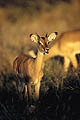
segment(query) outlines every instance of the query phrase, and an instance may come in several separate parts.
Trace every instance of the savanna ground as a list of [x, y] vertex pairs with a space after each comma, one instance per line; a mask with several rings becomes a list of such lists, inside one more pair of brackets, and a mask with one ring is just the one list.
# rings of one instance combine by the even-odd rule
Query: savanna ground
[[[67, 74], [64, 73], [63, 68], [63, 59], [59, 57], [49, 60], [45, 63], [44, 72], [44, 76], [41, 83], [40, 96], [40, 100], [35, 104], [34, 100], [33, 99], [33, 103], [35, 107], [29, 108], [28, 105], [27, 100], [26, 100], [17, 92], [16, 81], [13, 73], [12, 64], [15, 57], [21, 54], [27, 54], [29, 50], [33, 50], [36, 51], [37, 47], [30, 41], [29, 36], [30, 33], [36, 33], [36, 32], [41, 35], [45, 35], [45, 33], [49, 33], [57, 31], [60, 35], [62, 32], [80, 28], [80, 4], [79, 0], [57, 0], [59, 1], [53, 0], [41, 0], [43, 1], [37, 0], [12, 0], [14, 1], [8, 0], [0, 0], [0, 120], [54, 120], [80, 120], [80, 64], [79, 65], [77, 71], [73, 69], [72, 65], [71, 65]], [[58, 80], [60, 84], [60, 85], [58, 89], [56, 88], [57, 82]], [[80, 62], [79, 55], [77, 55], [78, 63], [80, 63]], [[23, 88], [24, 86], [22, 84], [22, 94], [23, 92]], [[34, 99], [34, 94], [33, 97]]]

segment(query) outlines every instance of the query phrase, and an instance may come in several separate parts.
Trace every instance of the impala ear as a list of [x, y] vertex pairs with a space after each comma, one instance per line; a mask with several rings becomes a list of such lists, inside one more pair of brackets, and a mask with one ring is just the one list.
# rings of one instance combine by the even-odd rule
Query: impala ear
[[30, 34], [30, 37], [33, 42], [38, 43], [39, 37], [39, 35], [37, 34]]
[[49, 41], [51, 41], [55, 39], [56, 39], [56, 37], [58, 34], [58, 32], [53, 32], [55, 33], [51, 33], [48, 38]]
[[45, 36], [45, 37], [49, 37], [47, 32]]

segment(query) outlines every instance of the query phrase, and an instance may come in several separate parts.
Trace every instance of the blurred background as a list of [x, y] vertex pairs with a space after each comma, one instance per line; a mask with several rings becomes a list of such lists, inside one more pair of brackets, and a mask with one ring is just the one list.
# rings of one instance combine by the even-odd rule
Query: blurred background
[[[0, 0], [0, 119], [4, 118], [4, 120], [12, 120], [14, 117], [14, 120], [26, 120], [27, 115], [30, 119], [31, 112], [30, 114], [31, 111], [27, 111], [29, 113], [26, 113], [26, 112], [25, 102], [20, 98], [19, 97], [15, 89], [16, 87], [15, 78], [14, 78], [12, 66], [13, 66], [13, 62], [16, 57], [17, 56], [21, 54], [27, 54], [29, 50], [36, 50], [36, 45], [31, 42], [29, 37], [30, 33], [38, 33], [38, 34], [43, 36], [47, 33], [49, 34], [53, 32], [57, 31], [59, 35], [63, 32], [72, 30], [76, 29], [80, 29], [80, 0]], [[78, 101], [80, 97], [80, 89], [80, 69], [78, 72], [70, 71], [66, 79], [64, 73], [62, 70], [62, 66], [59, 61], [53, 60], [52, 62], [51, 60], [46, 63], [44, 70], [44, 77], [41, 84], [42, 84], [41, 89], [42, 92], [40, 94], [41, 98], [41, 102], [42, 103], [37, 104], [40, 105], [34, 115], [34, 113], [33, 112], [34, 120], [37, 120], [37, 115], [35, 118], [35, 114], [39, 115], [38, 120], [39, 120], [41, 116], [47, 120], [52, 116], [57, 119], [58, 115], [60, 118], [59, 113], [64, 114], [63, 118], [60, 120], [65, 120], [66, 116], [68, 119], [68, 115], [67, 111], [74, 119], [72, 120], [80, 120], [75, 117], [75, 112], [79, 106], [75, 104], [80, 102], [76, 101], [72, 103], [77, 107], [72, 109], [71, 106], [73, 95], [76, 99], [76, 95], [70, 91], [77, 89], [79, 90], [75, 93], [79, 95]], [[53, 88], [57, 87], [56, 86], [56, 81], [60, 81], [63, 82], [63, 80], [66, 81], [66, 88], [70, 88], [69, 95], [67, 90], [67, 92], [55, 95], [56, 93]], [[70, 92], [72, 94], [72, 98], [70, 94]], [[54, 112], [55, 115], [53, 115], [53, 110]], [[72, 119], [71, 117], [67, 120]], [[42, 104], [41, 109], [40, 106], [41, 104]], [[64, 97], [64, 93], [66, 97]], [[50, 101], [53, 100], [53, 102]], [[24, 114], [25, 118], [23, 116]], [[68, 85], [69, 82], [69, 87]], [[54, 104], [55, 101], [55, 106]], [[62, 113], [61, 111], [62, 108]], [[78, 117], [78, 112], [77, 115]], [[5, 118], [3, 117], [6, 116]]]
[[22, 53], [26, 54], [28, 50], [33, 48], [33, 49], [35, 48], [31, 41], [30, 42], [29, 34], [32, 33], [37, 33], [41, 35], [45, 35], [45, 33], [49, 33], [57, 31], [59, 34], [59, 36], [62, 32], [80, 28], [80, 1], [78, 0], [38, 0], [0, 0], [0, 69], [2, 69], [5, 67], [7, 70], [7, 65], [10, 65], [12, 68], [13, 59], [14, 61], [15, 57]]

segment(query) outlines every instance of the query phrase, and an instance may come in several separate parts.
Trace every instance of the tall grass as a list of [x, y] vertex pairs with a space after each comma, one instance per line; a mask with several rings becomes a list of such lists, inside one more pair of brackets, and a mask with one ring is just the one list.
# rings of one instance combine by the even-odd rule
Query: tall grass
[[[58, 59], [55, 58], [50, 60], [46, 61], [44, 69], [44, 76], [41, 82], [40, 96], [40, 100], [37, 104], [37, 108], [32, 113], [32, 109], [28, 108], [27, 105], [27, 101], [24, 100], [23, 97], [18, 94], [16, 83], [16, 79], [14, 78], [13, 69], [13, 61], [15, 57], [21, 54], [27, 54], [29, 50], [33, 50], [36, 51], [37, 47], [30, 41], [29, 36], [30, 33], [36, 33], [36, 32], [41, 35], [45, 35], [45, 33], [49, 33], [56, 31], [60, 34], [65, 31], [76, 29], [80, 29], [80, 2], [74, 0], [66, 2], [59, 0], [59, 2], [46, 0], [41, 1], [35, 0], [35, 2], [32, 0], [19, 0], [15, 1], [15, 0], [11, 2], [10, 1], [4, 2], [5, 1], [0, 1], [0, 116], [5, 119], [6, 118], [7, 119], [24, 120], [27, 118], [32, 119], [30, 118], [37, 119], [43, 118], [47, 119], [51, 119], [51, 115], [56, 120], [59, 115], [59, 111], [61, 114], [61, 109], [63, 110], [65, 109], [64, 115], [62, 119], [69, 116], [67, 116], [67, 111], [71, 114], [74, 119], [74, 111], [75, 109], [72, 110], [70, 102], [74, 99], [73, 94], [74, 96], [78, 95], [79, 97], [80, 87], [80, 65], [79, 65], [77, 70], [74, 70], [71, 66], [67, 74], [64, 73], [63, 66], [63, 60], [62, 58]], [[67, 97], [64, 100], [65, 93]], [[60, 105], [59, 100], [61, 102], [62, 108]], [[61, 64], [61, 59], [62, 59], [62, 63]], [[23, 90], [22, 88], [22, 92], [24, 92]], [[55, 113], [54, 117], [53, 113]], [[70, 105], [70, 110], [69, 108]]]

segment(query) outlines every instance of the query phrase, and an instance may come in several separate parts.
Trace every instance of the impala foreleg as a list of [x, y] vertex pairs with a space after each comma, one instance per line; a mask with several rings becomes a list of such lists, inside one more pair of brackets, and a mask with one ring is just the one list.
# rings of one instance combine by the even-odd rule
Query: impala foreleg
[[27, 83], [27, 90], [28, 100], [30, 100], [31, 102], [32, 97], [31, 84]]
[[35, 95], [37, 101], [39, 98], [40, 85], [40, 80], [35, 86]]

